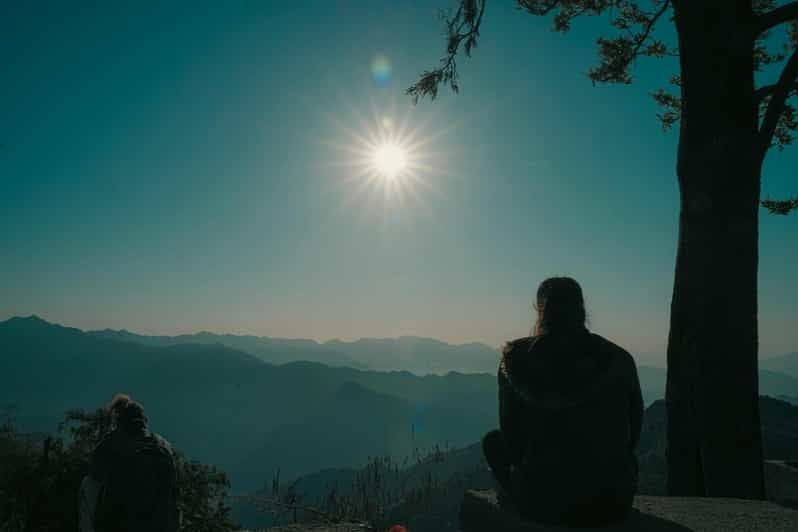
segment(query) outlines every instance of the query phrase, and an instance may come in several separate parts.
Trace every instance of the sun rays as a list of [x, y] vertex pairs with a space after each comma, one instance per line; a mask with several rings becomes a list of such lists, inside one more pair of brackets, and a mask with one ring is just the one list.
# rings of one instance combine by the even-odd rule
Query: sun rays
[[381, 214], [384, 222], [388, 217], [408, 219], [411, 214], [431, 213], [429, 200], [442, 198], [441, 178], [449, 172], [444, 171], [441, 138], [446, 132], [445, 128], [432, 128], [435, 118], [428, 113], [425, 120], [420, 119], [413, 107], [407, 106], [405, 112], [398, 112], [395, 105], [378, 109], [373, 104], [368, 115], [351, 108], [346, 115], [331, 115], [334, 138], [324, 142], [333, 149], [327, 165], [340, 178], [336, 180], [342, 210], [359, 209], [363, 218], [371, 218], [375, 214]]

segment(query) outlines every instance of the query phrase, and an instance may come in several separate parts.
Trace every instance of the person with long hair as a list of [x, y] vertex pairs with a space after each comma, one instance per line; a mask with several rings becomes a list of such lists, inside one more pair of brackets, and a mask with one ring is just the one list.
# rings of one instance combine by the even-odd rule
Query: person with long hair
[[100, 442], [91, 454], [88, 475], [81, 486], [80, 511], [81, 532], [177, 532], [179, 525], [179, 516], [176, 499], [177, 494], [175, 461], [171, 446], [165, 439], [148, 429], [148, 420], [141, 404], [122, 394], [117, 394], [105, 409], [105, 414], [110, 418], [112, 429]]
[[630, 510], [637, 487], [637, 463], [634, 453], [641, 431], [643, 403], [635, 361], [626, 350], [588, 330], [582, 289], [573, 278], [553, 277], [542, 281], [536, 299], [537, 320], [530, 336], [507, 343], [502, 352], [498, 373], [499, 395], [499, 430], [492, 431], [483, 438], [483, 452], [499, 486], [500, 500], [510, 502], [524, 517], [538, 522], [569, 526], [598, 526], [623, 520]]

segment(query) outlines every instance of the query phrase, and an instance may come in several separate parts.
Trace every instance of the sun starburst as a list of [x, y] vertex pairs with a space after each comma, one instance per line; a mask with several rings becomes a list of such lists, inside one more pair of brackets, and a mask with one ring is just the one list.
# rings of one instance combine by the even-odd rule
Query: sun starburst
[[337, 190], [341, 210], [359, 213], [362, 220], [368, 223], [376, 216], [382, 218], [383, 223], [415, 225], [414, 221], [428, 220], [427, 214], [434, 217], [434, 200], [443, 198], [443, 180], [454, 172], [449, 163], [445, 167], [442, 162], [450, 159], [443, 156], [443, 137], [449, 130], [438, 126], [445, 122], [433, 111], [420, 112], [415, 106], [384, 103], [377, 105], [372, 104], [370, 112], [364, 113], [362, 107], [355, 108], [350, 105], [328, 115], [334, 126], [324, 143], [332, 149], [325, 164], [337, 178], [332, 182]]

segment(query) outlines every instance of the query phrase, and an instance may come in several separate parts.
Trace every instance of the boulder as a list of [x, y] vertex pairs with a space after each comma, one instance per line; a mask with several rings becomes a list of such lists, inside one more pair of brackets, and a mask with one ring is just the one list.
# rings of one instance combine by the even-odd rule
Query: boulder
[[[626, 521], [615, 526], [591, 529], [578, 529], [583, 531], [620, 532], [642, 531], [649, 532], [684, 532], [688, 531], [727, 532], [798, 532], [798, 511], [766, 501], [756, 501], [735, 499], [639, 496], [635, 498], [634, 509]], [[462, 532], [540, 532], [574, 530], [567, 528], [533, 523], [522, 519], [512, 510], [499, 505], [494, 490], [466, 491], [461, 508], [460, 527]]]
[[773, 460], [767, 460], [764, 465], [765, 476], [767, 495], [768, 499], [783, 505], [798, 508], [798, 463]]

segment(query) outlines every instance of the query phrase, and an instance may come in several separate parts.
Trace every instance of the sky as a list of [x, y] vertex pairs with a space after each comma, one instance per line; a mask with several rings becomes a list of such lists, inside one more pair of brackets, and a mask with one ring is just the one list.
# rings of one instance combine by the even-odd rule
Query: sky
[[[650, 92], [665, 84], [677, 67], [671, 60], [641, 62], [631, 86], [592, 86], [584, 73], [595, 63], [595, 37], [608, 28], [605, 21], [580, 21], [567, 36], [550, 32], [551, 22], [518, 11], [510, 0], [489, 2], [478, 47], [470, 60], [460, 60], [460, 93], [442, 90], [438, 99], [413, 105], [404, 92], [422, 70], [435, 66], [445, 48], [437, 10], [452, 6], [449, 0], [403, 1], [309, 1], [6, 3], [0, 5], [0, 272], [0, 319], [29, 314], [82, 329], [123, 328], [146, 334], [179, 334], [202, 330], [324, 340], [413, 335], [494, 345], [529, 333], [537, 284], [550, 275], [571, 275], [582, 283], [592, 329], [620, 344], [646, 362], [664, 364], [677, 235], [678, 191], [675, 173], [676, 131], [662, 132]], [[798, 216], [776, 217], [762, 212], [760, 236], [760, 354], [798, 351]], [[412, 172], [390, 183], [365, 175], [364, 164], [381, 135], [401, 138]], [[768, 155], [763, 174], [763, 197], [798, 194], [798, 148]]]

